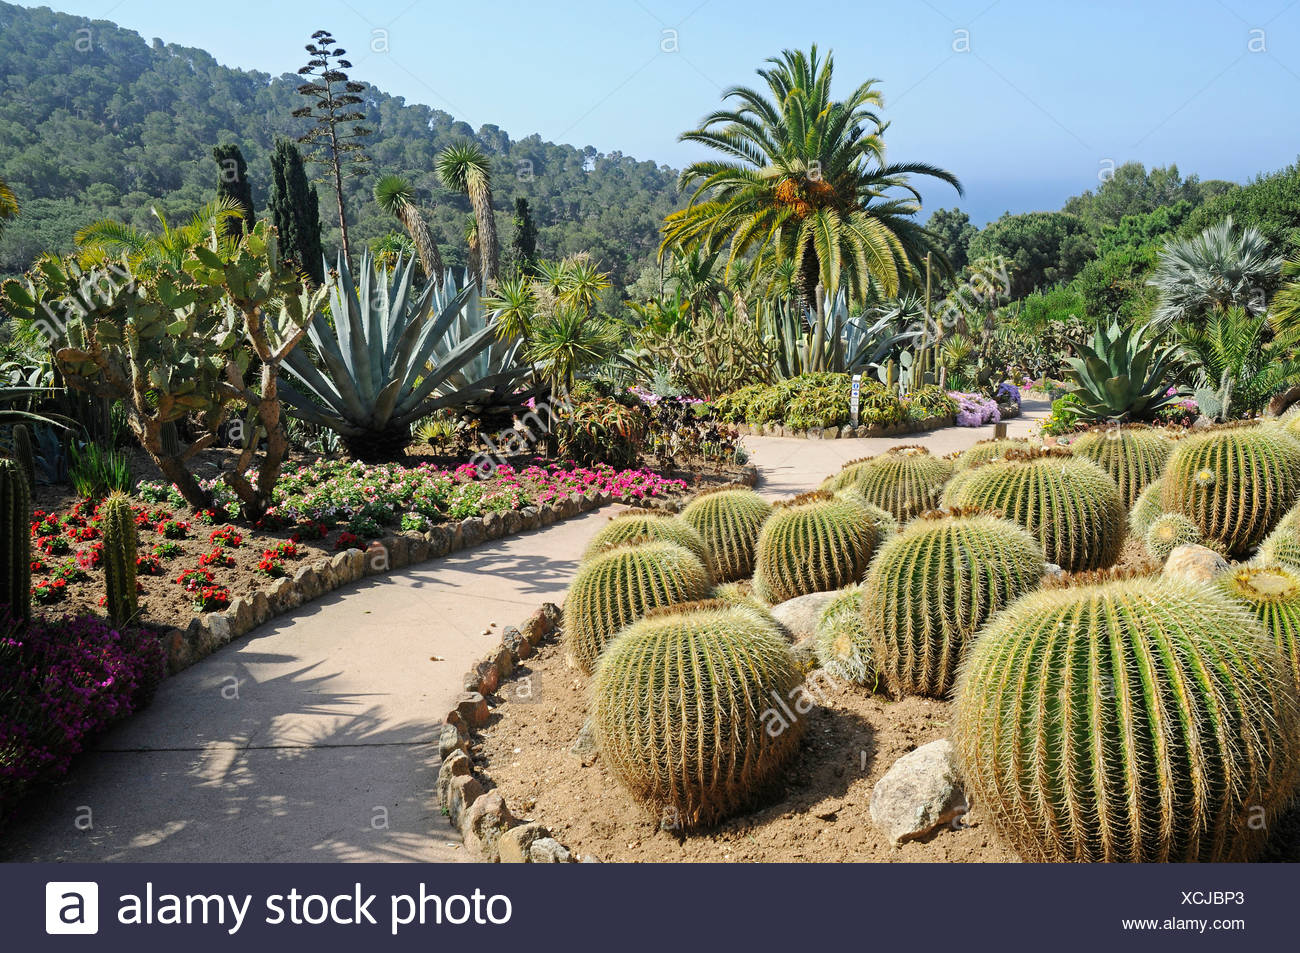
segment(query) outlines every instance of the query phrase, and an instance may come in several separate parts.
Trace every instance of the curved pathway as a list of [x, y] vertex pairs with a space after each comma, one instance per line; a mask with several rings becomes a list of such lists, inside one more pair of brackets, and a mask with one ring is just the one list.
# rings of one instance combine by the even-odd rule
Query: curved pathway
[[[469, 666], [499, 641], [502, 627], [519, 622], [543, 601], [560, 602], [588, 538], [617, 508], [608, 508], [395, 573], [353, 583], [265, 625], [163, 683], [153, 704], [105, 736], [95, 750], [79, 759], [67, 779], [0, 836], [0, 861], [125, 861], [448, 861], [466, 858], [436, 803], [438, 715], [448, 710]], [[946, 454], [993, 435], [990, 426], [892, 438], [821, 441], [746, 437], [765, 496], [782, 496], [812, 488], [846, 462], [906, 441]], [[1048, 406], [1026, 402], [1026, 414], [1008, 424], [1012, 436], [1025, 435]]]

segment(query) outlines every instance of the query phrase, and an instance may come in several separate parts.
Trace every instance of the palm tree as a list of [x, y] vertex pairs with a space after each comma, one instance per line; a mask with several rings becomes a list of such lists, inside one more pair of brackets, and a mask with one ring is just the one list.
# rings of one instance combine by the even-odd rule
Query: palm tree
[[476, 220], [481, 262], [481, 283], [485, 286], [497, 280], [499, 265], [499, 250], [492, 201], [490, 166], [489, 158], [473, 143], [467, 142], [446, 148], [437, 158], [436, 165], [438, 176], [447, 188], [464, 193], [469, 197]]
[[667, 277], [682, 300], [686, 302], [692, 317], [705, 307], [719, 307], [724, 296], [729, 293], [725, 277], [717, 267], [717, 261], [722, 249], [716, 249], [710, 252], [697, 245], [685, 253], [674, 255]]
[[596, 264], [587, 253], [580, 253], [564, 260], [559, 263], [560, 284], [558, 296], [561, 303], [588, 311], [594, 309], [598, 303], [601, 292], [610, 287], [610, 282], [607, 274], [600, 272]]
[[1253, 226], [1236, 233], [1231, 216], [1193, 237], [1169, 242], [1161, 253], [1154, 274], [1147, 284], [1158, 289], [1160, 299], [1152, 319], [1159, 325], [1196, 321], [1212, 313], [1221, 313], [1238, 306], [1251, 314], [1261, 314], [1265, 306], [1265, 290], [1276, 281], [1283, 259], [1273, 254], [1267, 240]]
[[1282, 342], [1266, 340], [1267, 317], [1237, 306], [1222, 310], [1210, 310], [1201, 323], [1185, 322], [1174, 326], [1175, 335], [1182, 347], [1183, 357], [1197, 377], [1196, 399], [1203, 414], [1223, 420], [1259, 409], [1278, 391], [1300, 380], [1300, 362]]
[[439, 288], [443, 287], [444, 267], [438, 247], [419, 209], [414, 203], [414, 191], [407, 180], [397, 175], [388, 175], [381, 178], [374, 187], [375, 198], [381, 209], [397, 218], [406, 230], [418, 252], [422, 268], [428, 280]]
[[544, 319], [534, 323], [531, 340], [526, 351], [527, 358], [539, 366], [554, 391], [564, 394], [571, 392], [580, 373], [587, 368], [605, 363], [615, 357], [624, 345], [624, 328], [602, 315], [593, 315], [579, 307], [564, 304]]
[[1295, 257], [1284, 262], [1281, 267], [1281, 272], [1284, 282], [1275, 295], [1271, 307], [1271, 323], [1278, 335], [1293, 344], [1300, 336], [1300, 257]]
[[883, 102], [875, 80], [866, 81], [841, 102], [830, 99], [833, 56], [821, 60], [814, 45], [809, 53], [787, 50], [758, 73], [767, 85], [767, 94], [747, 87], [733, 87], [723, 96], [737, 105], [708, 115], [700, 127], [679, 137], [723, 152], [725, 158], [695, 162], [682, 171], [679, 188], [695, 190], [687, 207], [666, 218], [660, 252], [701, 245], [712, 251], [730, 241], [729, 270], [739, 257], [752, 253], [761, 264], [784, 260], [796, 262], [802, 303], [812, 305], [818, 284], [830, 296], [843, 285], [862, 301], [873, 283], [888, 297], [917, 272], [926, 250], [934, 246], [934, 239], [915, 219], [922, 199], [908, 179], [913, 174], [938, 178], [962, 192], [958, 179], [950, 172], [925, 163], [886, 163], [882, 136], [886, 125], [875, 111]]
[[521, 338], [527, 343], [533, 320], [539, 307], [532, 280], [523, 274], [500, 281], [492, 296], [483, 298], [483, 307], [494, 312], [499, 339]]
[[395, 270], [402, 259], [408, 259], [418, 254], [410, 237], [391, 231], [371, 242], [369, 248], [371, 256], [377, 267], [383, 268], [391, 272]]
[[0, 179], [0, 232], [3, 232], [6, 223], [16, 218], [19, 213], [19, 207], [14, 193], [4, 180]]
[[225, 222], [244, 215], [243, 205], [227, 196], [207, 202], [183, 225], [173, 228], [156, 208], [151, 208], [151, 212], [161, 225], [161, 233], [153, 234], [116, 220], [100, 220], [86, 226], [77, 232], [74, 239], [78, 247], [78, 256], [83, 265], [100, 264], [123, 253], [127, 254], [133, 267], [147, 268], [164, 263], [179, 271], [191, 249], [216, 237], [218, 251], [224, 258], [233, 255], [237, 242], [226, 233]]

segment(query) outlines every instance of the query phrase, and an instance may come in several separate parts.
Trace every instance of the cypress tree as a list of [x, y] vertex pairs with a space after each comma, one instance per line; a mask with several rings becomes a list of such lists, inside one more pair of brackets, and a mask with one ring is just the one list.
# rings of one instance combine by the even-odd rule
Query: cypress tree
[[273, 222], [278, 231], [282, 255], [286, 261], [292, 261], [318, 285], [324, 282], [324, 265], [322, 255], [321, 228], [317, 190], [307, 179], [303, 159], [297, 147], [288, 139], [278, 139], [272, 157], [272, 185], [270, 201], [270, 210]]
[[227, 234], [237, 239], [246, 231], [250, 231], [255, 223], [255, 214], [251, 187], [247, 175], [247, 165], [238, 144], [228, 143], [213, 148], [212, 155], [219, 168], [217, 191], [218, 198], [226, 198], [236, 201], [244, 210], [241, 218], [227, 220], [225, 224]]
[[513, 221], [514, 231], [511, 242], [511, 258], [518, 274], [533, 275], [536, 255], [537, 231], [530, 212], [528, 201], [524, 198], [518, 196], [515, 200], [515, 212]]

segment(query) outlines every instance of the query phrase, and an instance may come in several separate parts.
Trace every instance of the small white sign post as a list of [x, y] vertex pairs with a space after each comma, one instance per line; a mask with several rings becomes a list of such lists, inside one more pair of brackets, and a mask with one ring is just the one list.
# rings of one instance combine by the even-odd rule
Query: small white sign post
[[854, 374], [852, 377], [850, 406], [852, 427], [858, 427], [861, 378], [861, 374]]

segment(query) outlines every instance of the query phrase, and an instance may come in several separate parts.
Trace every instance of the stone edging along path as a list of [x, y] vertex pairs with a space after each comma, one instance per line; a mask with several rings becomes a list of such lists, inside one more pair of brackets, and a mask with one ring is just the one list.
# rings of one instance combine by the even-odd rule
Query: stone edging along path
[[[431, 528], [424, 532], [400, 532], [372, 542], [366, 550], [349, 549], [298, 567], [293, 576], [277, 579], [268, 592], [260, 591], [233, 598], [225, 610], [194, 616], [185, 627], [169, 629], [161, 636], [169, 675], [185, 669], [267, 621], [321, 597], [339, 587], [365, 577], [382, 575], [520, 532], [538, 529], [618, 501], [612, 493], [592, 491], [517, 511], [494, 512]], [[742, 468], [737, 481], [752, 486], [757, 482], [757, 469], [750, 464]], [[663, 507], [665, 500], [649, 499], [640, 503], [649, 508]]]
[[756, 425], [741, 423], [731, 425], [742, 435], [832, 440], [838, 439], [887, 437], [940, 429], [955, 426], [956, 415], [944, 415], [915, 421], [884, 425], [874, 424], [855, 427], [846, 423], [841, 427], [832, 427], [799, 429], [779, 423]]

